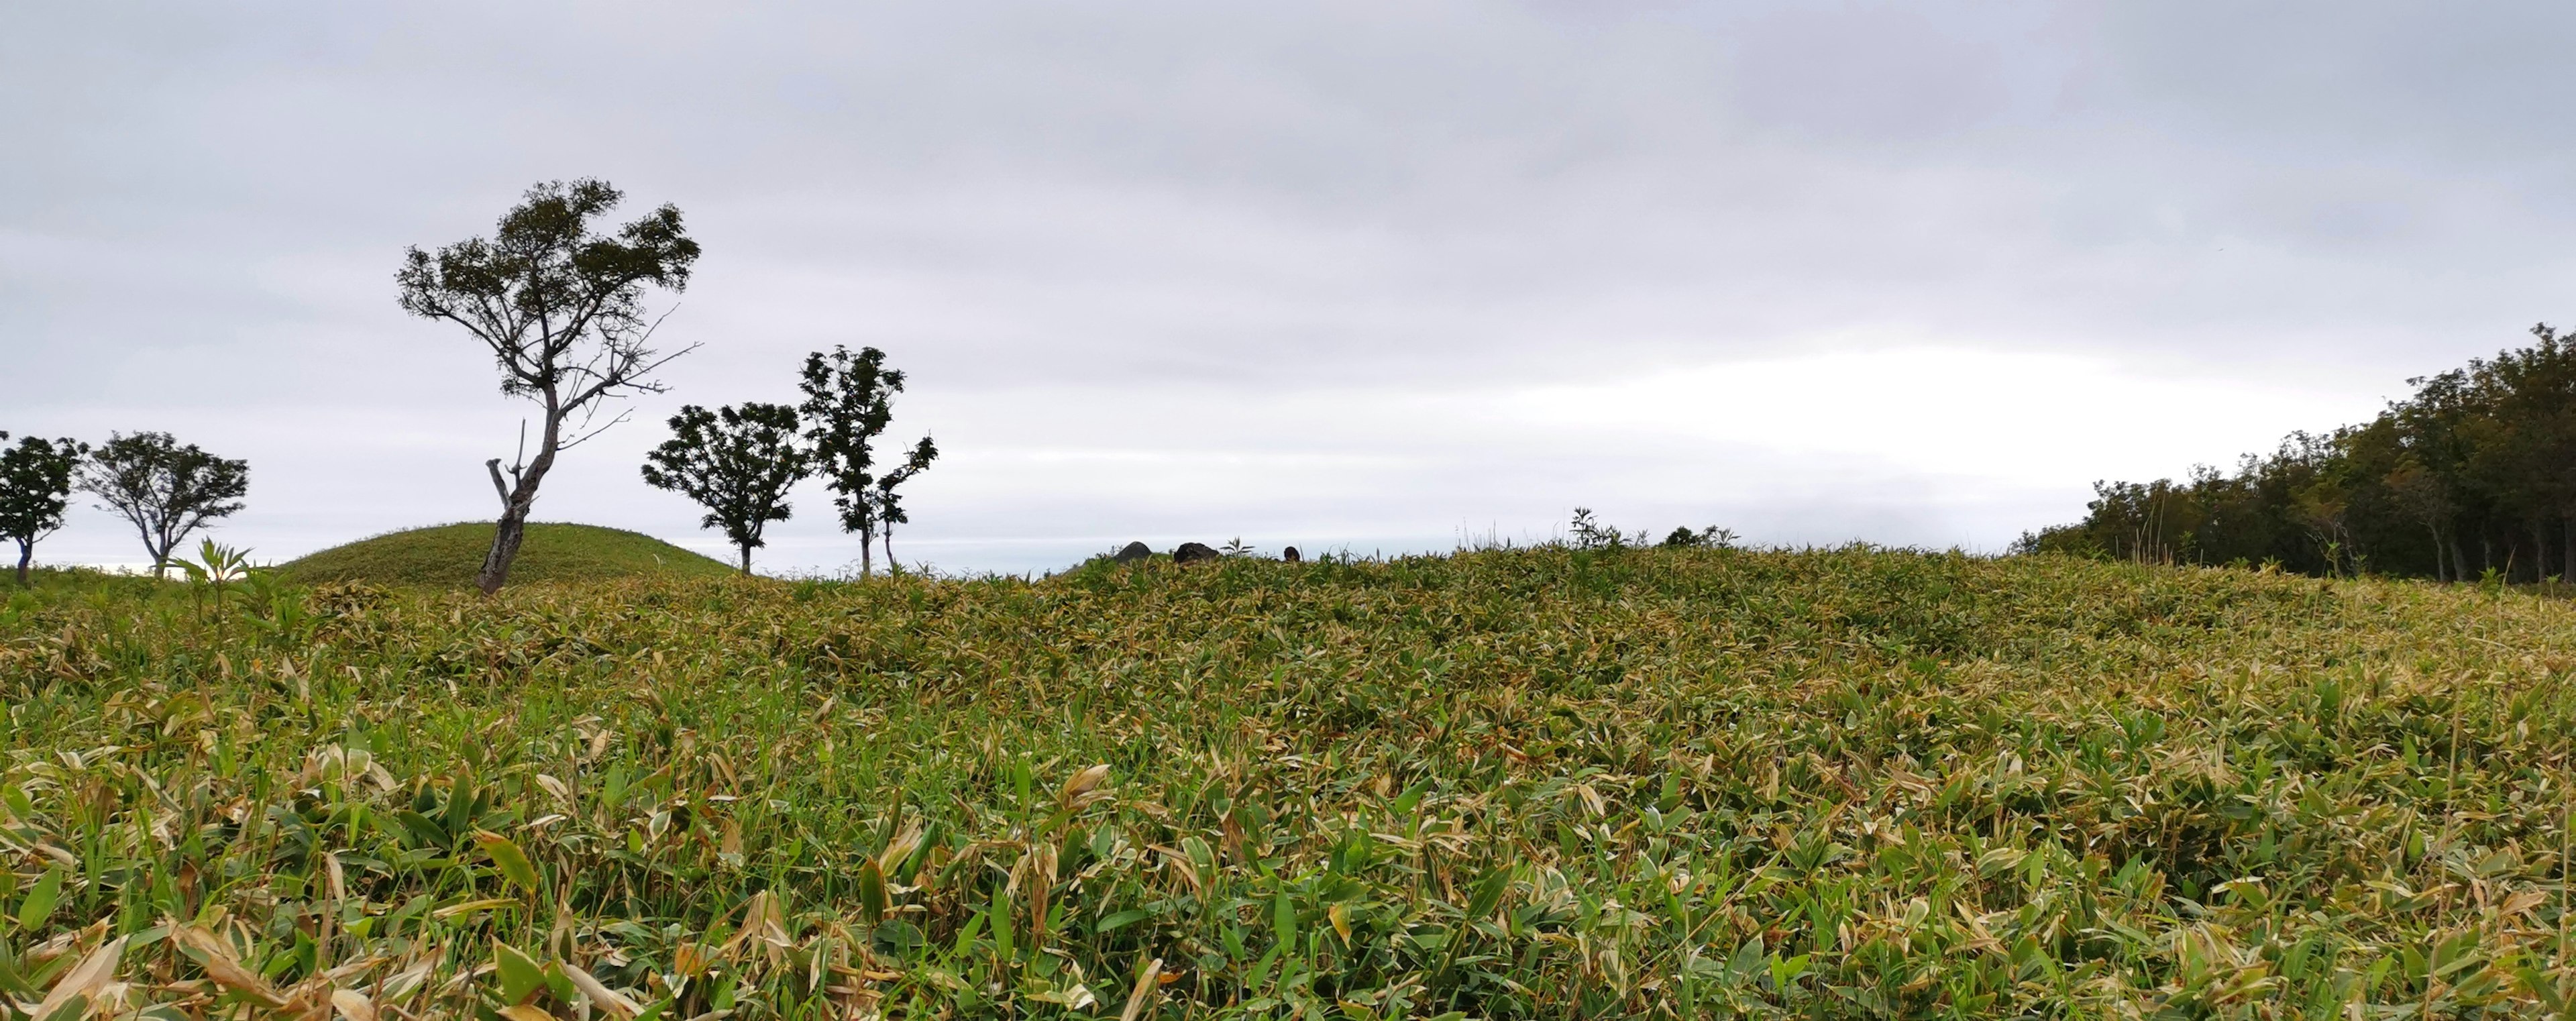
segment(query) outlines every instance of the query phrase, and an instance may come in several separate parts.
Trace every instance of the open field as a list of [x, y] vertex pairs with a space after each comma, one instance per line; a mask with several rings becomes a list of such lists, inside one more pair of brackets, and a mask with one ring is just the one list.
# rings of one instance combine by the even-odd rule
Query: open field
[[[282, 579], [309, 584], [345, 581], [464, 589], [473, 586], [476, 573], [494, 538], [491, 522], [466, 522], [398, 531], [315, 552], [277, 567]], [[531, 522], [510, 577], [513, 582], [595, 581], [643, 575], [721, 576], [734, 569], [717, 560], [640, 533], [592, 525]]]
[[2567, 990], [2569, 717], [2576, 620], [2566, 602], [2463, 587], [1914, 553], [1535, 550], [1378, 562], [1085, 569], [1043, 581], [656, 579], [506, 589], [500, 598], [331, 586], [225, 601], [142, 585], [20, 593], [0, 613], [0, 697], [6, 697], [0, 992], [31, 1008], [75, 994], [197, 1017], [237, 1003], [388, 1016], [912, 1017], [2544, 1016]]

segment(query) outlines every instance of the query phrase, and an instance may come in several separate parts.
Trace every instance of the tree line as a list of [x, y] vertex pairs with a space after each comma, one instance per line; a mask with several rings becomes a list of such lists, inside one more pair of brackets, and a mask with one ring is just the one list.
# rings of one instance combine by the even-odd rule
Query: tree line
[[[537, 446], [531, 457], [523, 422], [519, 454], [506, 469], [498, 457], [483, 465], [501, 507], [477, 583], [487, 595], [504, 585], [542, 485], [560, 455], [627, 419], [623, 410], [601, 423], [599, 415], [622, 399], [668, 389], [655, 374], [697, 345], [662, 353], [651, 342], [668, 310], [654, 311], [650, 298], [684, 291], [701, 250], [669, 203], [611, 230], [602, 225], [624, 195], [602, 180], [538, 183], [500, 217], [495, 232], [427, 251], [408, 247], [396, 275], [399, 305], [406, 313], [459, 326], [495, 360], [502, 394], [536, 404]], [[872, 573], [878, 549], [892, 569], [894, 529], [911, 520], [900, 489], [938, 458], [937, 446], [927, 434], [883, 465], [875, 445], [887, 428], [906, 377], [874, 346], [853, 353], [839, 346], [807, 356], [797, 379], [805, 399], [795, 406], [755, 403], [709, 409], [687, 404], [668, 421], [673, 436], [650, 452], [642, 469], [647, 484], [682, 493], [708, 509], [702, 526], [723, 530], [746, 574], [766, 524], [790, 517], [789, 488], [818, 474], [832, 493], [843, 530], [860, 536], [862, 574]], [[27, 437], [0, 451], [0, 535], [18, 544], [17, 578], [27, 584], [37, 542], [62, 528], [74, 490], [90, 492], [137, 529], [158, 576], [165, 576], [176, 547], [185, 536], [241, 509], [249, 468], [158, 432], [116, 434], [96, 448], [70, 438]]]
[[2324, 433], [2294, 432], [2269, 454], [2244, 456], [2232, 473], [2201, 465], [2181, 481], [2097, 482], [2084, 520], [2023, 535], [2015, 552], [2054, 551], [2155, 563], [2266, 565], [2315, 575], [2344, 576], [2371, 573], [2450, 580], [2487, 579], [2521, 582], [2576, 578], [2576, 334], [2563, 334], [2544, 323], [2530, 329], [2532, 342], [2439, 374], [2407, 380], [2414, 391], [2370, 420]]
[[892, 540], [895, 525], [911, 520], [901, 501], [900, 486], [926, 469], [939, 454], [933, 439], [925, 434], [898, 463], [879, 472], [874, 444], [891, 422], [893, 396], [904, 388], [904, 373], [884, 368], [884, 352], [870, 346], [855, 354], [837, 345], [830, 354], [810, 353], [799, 380], [806, 399], [799, 405], [748, 403], [714, 410], [687, 404], [668, 421], [673, 436], [649, 452], [641, 471], [647, 484], [683, 494], [707, 509], [701, 527], [719, 529], [738, 549], [740, 570], [749, 574], [752, 549], [763, 546], [765, 525], [791, 517], [788, 491], [795, 483], [819, 473], [831, 490], [843, 531], [860, 535], [862, 576], [873, 573], [873, 549], [881, 542], [889, 571], [895, 568]]
[[[242, 508], [249, 477], [246, 461], [217, 457], [192, 444], [181, 444], [169, 433], [145, 431], [132, 434], [112, 433], [108, 441], [94, 448], [73, 438], [21, 437], [15, 445], [0, 449], [0, 535], [17, 545], [15, 572], [18, 585], [28, 586], [37, 542], [62, 528], [74, 491], [87, 492], [138, 532], [157, 577], [165, 576], [174, 550], [187, 535]], [[11, 436], [0, 430], [0, 442]]]
[[[663, 316], [650, 307], [655, 292], [684, 292], [702, 249], [688, 234], [678, 207], [666, 204], [611, 231], [601, 221], [623, 201], [623, 193], [601, 180], [539, 183], [501, 217], [491, 238], [473, 237], [430, 252], [408, 248], [396, 276], [400, 307], [414, 315], [459, 326], [495, 358], [503, 395], [530, 400], [539, 410], [535, 455], [523, 449], [506, 471], [497, 457], [484, 464], [501, 507], [493, 542], [478, 573], [477, 586], [488, 595], [505, 584], [541, 486], [559, 455], [625, 420], [623, 412], [597, 424], [604, 407], [633, 395], [667, 391], [654, 374], [697, 345], [664, 354], [650, 345]], [[684, 494], [707, 509], [701, 526], [721, 530], [737, 548], [744, 573], [768, 523], [790, 518], [789, 488], [817, 474], [832, 492], [844, 530], [861, 536], [862, 574], [873, 573], [873, 552], [881, 545], [891, 569], [893, 526], [910, 521], [899, 488], [937, 458], [936, 445], [925, 435], [891, 468], [878, 465], [874, 443], [890, 424], [894, 396], [904, 388], [904, 373], [886, 368], [883, 351], [835, 349], [808, 355], [798, 380], [806, 399], [796, 406], [752, 402], [715, 410], [688, 404], [667, 422], [673, 435], [650, 452], [641, 471], [647, 484]]]

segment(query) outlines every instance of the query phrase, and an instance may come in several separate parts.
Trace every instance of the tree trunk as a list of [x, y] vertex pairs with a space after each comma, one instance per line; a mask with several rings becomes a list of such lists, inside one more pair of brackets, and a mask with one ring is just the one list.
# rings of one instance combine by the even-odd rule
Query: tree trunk
[[2434, 564], [2434, 579], [2438, 582], [2449, 580], [2444, 576], [2444, 560], [2441, 536], [2437, 526], [2428, 523], [2428, 529], [2431, 533], [2432, 539], [2432, 551], [2435, 559]]
[[751, 573], [750, 569], [751, 563], [751, 545], [744, 544], [739, 547], [740, 551], [740, 572], [747, 576]]
[[893, 528], [890, 522], [885, 528], [882, 540], [890, 574], [894, 574], [899, 568], [891, 549], [891, 541]]
[[523, 542], [526, 514], [525, 508], [515, 504], [506, 507], [497, 525], [493, 543], [477, 576], [478, 589], [487, 597], [493, 594], [505, 583], [509, 569]]
[[20, 554], [16, 568], [16, 577], [21, 588], [30, 587], [30, 567], [32, 556], [33, 541], [28, 539], [19, 539]]
[[523, 469], [514, 467], [515, 487], [504, 482], [497, 458], [487, 460], [487, 470], [503, 505], [503, 512], [497, 525], [493, 544], [478, 574], [477, 586], [484, 595], [491, 596], [505, 583], [508, 572], [523, 542], [525, 526], [540, 485], [560, 448], [562, 419], [568, 410], [560, 407], [555, 393], [549, 388], [544, 393], [546, 420], [538, 454]]
[[862, 537], [862, 577], [866, 578], [872, 576], [874, 533], [874, 529], [863, 529], [861, 533]]

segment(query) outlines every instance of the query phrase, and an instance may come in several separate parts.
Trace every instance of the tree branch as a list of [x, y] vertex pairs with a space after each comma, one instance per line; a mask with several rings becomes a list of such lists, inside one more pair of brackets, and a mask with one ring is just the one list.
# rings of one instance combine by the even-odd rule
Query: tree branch
[[487, 459], [486, 465], [492, 482], [505, 510], [510, 506], [510, 489], [503, 479], [500, 469], [500, 458]]

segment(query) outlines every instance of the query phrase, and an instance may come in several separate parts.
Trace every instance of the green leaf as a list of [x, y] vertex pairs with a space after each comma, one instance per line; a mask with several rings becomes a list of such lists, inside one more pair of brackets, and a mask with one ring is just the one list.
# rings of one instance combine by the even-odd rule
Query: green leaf
[[1506, 892], [1513, 873], [1513, 867], [1507, 864], [1495, 868], [1479, 881], [1473, 891], [1467, 914], [1469, 922], [1486, 919], [1496, 910]]
[[1740, 946], [1727, 965], [1727, 971], [1740, 978], [1749, 978], [1757, 974], [1763, 969], [1765, 961], [1765, 944], [1762, 935], [1757, 933]]
[[64, 880], [63, 871], [57, 866], [49, 869], [23, 901], [16, 915], [21, 928], [37, 929], [49, 918], [58, 902]]
[[1140, 909], [1132, 909], [1114, 913], [1103, 918], [1093, 926], [1094, 933], [1107, 933], [1134, 923], [1154, 917], [1156, 912]]
[[1805, 972], [1809, 962], [1809, 955], [1802, 954], [1783, 960], [1774, 953], [1769, 962], [1769, 969], [1773, 990], [1785, 990], [1797, 977]]
[[536, 893], [539, 883], [538, 876], [530, 860], [517, 845], [505, 837], [483, 830], [475, 830], [474, 840], [492, 860], [506, 879], [531, 893]]
[[502, 986], [503, 999], [510, 1004], [525, 1003], [539, 990], [545, 987], [543, 969], [528, 955], [507, 944], [494, 939], [496, 969]]
[[889, 897], [881, 869], [874, 858], [863, 860], [858, 870], [857, 881], [862, 916], [867, 924], [874, 925], [883, 918], [889, 906]]
[[440, 824], [417, 811], [401, 808], [393, 813], [393, 819], [411, 836], [424, 846], [442, 850], [449, 848], [452, 843], [450, 835]]
[[1427, 778], [1413, 785], [1398, 795], [1391, 805], [1392, 814], [1400, 818], [1409, 818], [1432, 786], [1433, 781]]

